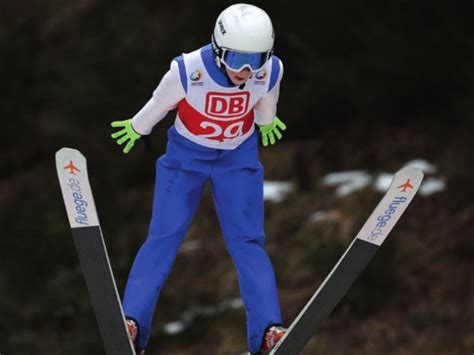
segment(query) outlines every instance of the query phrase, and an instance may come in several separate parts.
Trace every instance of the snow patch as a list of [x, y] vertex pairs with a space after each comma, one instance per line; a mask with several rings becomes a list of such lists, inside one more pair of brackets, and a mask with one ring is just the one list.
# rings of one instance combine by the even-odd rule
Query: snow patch
[[[376, 191], [385, 193], [389, 187], [394, 177], [393, 173], [382, 172], [375, 176], [361, 170], [351, 171], [330, 173], [323, 177], [322, 182], [323, 186], [338, 186], [336, 193], [337, 197], [342, 197], [361, 189], [372, 185]], [[419, 195], [426, 197], [438, 192], [446, 190], [446, 182], [441, 178], [431, 177], [425, 179], [421, 185], [419, 191]], [[438, 172], [438, 167], [423, 159], [414, 159], [405, 164], [405, 166], [415, 167], [421, 170], [426, 174], [434, 174]], [[311, 219], [316, 218], [321, 218], [321, 216], [312, 216]]]
[[182, 332], [186, 329], [186, 326], [184, 321], [174, 321], [176, 322], [171, 322], [166, 324], [164, 327], [164, 332], [169, 335], [173, 335], [178, 334]]
[[175, 335], [181, 333], [191, 326], [191, 325], [196, 318], [200, 316], [209, 317], [214, 316], [230, 309], [239, 309], [244, 307], [243, 303], [241, 298], [231, 298], [224, 301], [215, 306], [195, 305], [190, 309], [186, 311], [181, 315], [177, 321], [170, 322], [164, 325], [163, 329], [166, 334], [171, 335]]
[[371, 175], [364, 171], [356, 170], [358, 171], [350, 171], [330, 173], [323, 177], [322, 182], [324, 186], [339, 186], [336, 190], [336, 194], [338, 197], [342, 197], [371, 185], [373, 179]]
[[198, 249], [201, 247], [202, 243], [200, 240], [190, 240], [182, 243], [179, 250], [180, 253], [185, 253], [197, 250]]
[[438, 172], [438, 168], [434, 165], [425, 160], [421, 159], [415, 159], [410, 161], [404, 166], [407, 166], [417, 168], [424, 172], [426, 174], [434, 174]]
[[376, 191], [382, 192], [386, 192], [390, 185], [393, 179], [394, 175], [395, 174], [385, 173], [380, 173], [375, 180], [374, 189], [375, 187]]
[[273, 202], [277, 203], [281, 202], [286, 198], [288, 194], [294, 190], [294, 186], [291, 182], [277, 181], [264, 181], [264, 200]]
[[443, 191], [446, 189], [446, 184], [444, 180], [437, 178], [429, 178], [424, 181], [420, 187], [419, 192], [420, 196], [429, 196], [435, 193]]
[[328, 219], [328, 213], [325, 211], [315, 211], [310, 217], [310, 222], [315, 223], [317, 223]]

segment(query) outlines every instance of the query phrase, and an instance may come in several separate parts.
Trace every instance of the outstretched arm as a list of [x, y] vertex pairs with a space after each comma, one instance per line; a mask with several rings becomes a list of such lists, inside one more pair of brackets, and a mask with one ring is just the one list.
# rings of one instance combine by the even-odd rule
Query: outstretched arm
[[112, 134], [112, 138], [117, 139], [117, 144], [121, 145], [127, 143], [123, 150], [126, 154], [132, 149], [135, 143], [141, 136], [150, 134], [154, 126], [164, 118], [171, 109], [172, 111], [185, 96], [185, 92], [180, 79], [178, 65], [175, 60], [170, 65], [170, 70], [165, 74], [160, 83], [153, 93], [152, 97], [138, 113], [131, 119], [120, 121], [111, 122], [112, 127], [122, 127], [122, 129]]
[[282, 63], [279, 59], [275, 59], [272, 65], [278, 65], [278, 68], [272, 68], [272, 72], [278, 69], [278, 76], [273, 84], [270, 80], [270, 91], [255, 105], [255, 123], [259, 126], [262, 137], [262, 143], [266, 147], [269, 143], [273, 145], [276, 141], [274, 138], [281, 139], [282, 135], [280, 131], [284, 131], [286, 129], [286, 125], [276, 116], [277, 104], [279, 98], [280, 84], [283, 74], [283, 67]]

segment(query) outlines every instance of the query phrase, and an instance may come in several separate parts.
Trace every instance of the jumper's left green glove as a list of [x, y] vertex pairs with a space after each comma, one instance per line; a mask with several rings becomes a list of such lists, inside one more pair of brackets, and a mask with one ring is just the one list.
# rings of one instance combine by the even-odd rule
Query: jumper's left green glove
[[264, 146], [268, 146], [268, 141], [272, 145], [276, 142], [275, 137], [275, 135], [279, 141], [282, 137], [280, 130], [284, 131], [285, 129], [286, 131], [286, 125], [277, 117], [275, 117], [272, 123], [268, 125], [264, 125], [260, 126], [260, 131], [262, 135], [262, 142]]

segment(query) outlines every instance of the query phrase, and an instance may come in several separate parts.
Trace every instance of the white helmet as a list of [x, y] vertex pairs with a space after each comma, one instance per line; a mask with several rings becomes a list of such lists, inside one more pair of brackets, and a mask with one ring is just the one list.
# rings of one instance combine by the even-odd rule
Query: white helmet
[[[236, 4], [227, 8], [218, 16], [212, 38], [213, 47], [218, 59], [217, 64], [224, 64], [233, 70], [237, 70], [247, 66], [252, 70], [257, 70], [263, 66], [270, 57], [273, 51], [274, 39], [274, 32], [271, 20], [267, 13], [263, 10], [253, 5], [247, 4]], [[237, 58], [230, 58], [225, 55], [226, 50], [229, 52], [234, 52], [252, 54], [260, 54], [260, 57], [246, 58], [241, 57]], [[239, 67], [238, 68], [238, 64], [243, 64]]]

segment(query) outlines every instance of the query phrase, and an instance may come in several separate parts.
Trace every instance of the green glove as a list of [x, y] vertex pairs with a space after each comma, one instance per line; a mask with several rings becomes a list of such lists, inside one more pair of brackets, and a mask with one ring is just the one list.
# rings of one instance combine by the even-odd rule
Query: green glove
[[264, 125], [260, 126], [260, 131], [262, 135], [262, 142], [264, 146], [268, 146], [268, 139], [269, 141], [272, 146], [275, 142], [275, 135], [279, 141], [282, 137], [282, 133], [278, 130], [282, 130], [282, 131], [286, 130], [286, 125], [277, 117], [275, 117], [272, 123], [268, 125]]
[[133, 147], [136, 141], [142, 136], [136, 132], [133, 128], [131, 122], [133, 121], [130, 119], [126, 120], [120, 121], [115, 121], [111, 123], [111, 126], [115, 128], [118, 127], [122, 127], [124, 128], [112, 134], [111, 136], [113, 139], [117, 139], [117, 144], [121, 146], [124, 142], [128, 141], [123, 151], [126, 155]]

